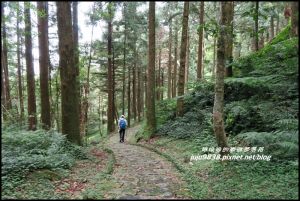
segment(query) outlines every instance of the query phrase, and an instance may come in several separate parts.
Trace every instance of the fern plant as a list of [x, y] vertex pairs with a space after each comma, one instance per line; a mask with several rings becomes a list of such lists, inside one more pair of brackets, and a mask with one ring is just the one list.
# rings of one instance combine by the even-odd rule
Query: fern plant
[[273, 158], [282, 159], [297, 159], [298, 157], [299, 147], [298, 142], [299, 142], [298, 138], [299, 134], [298, 130], [292, 130], [288, 131], [284, 131], [264, 132], [248, 132], [237, 135], [237, 138], [244, 141], [245, 142], [250, 146], [257, 146], [264, 147], [264, 149], [267, 154], [272, 154]]

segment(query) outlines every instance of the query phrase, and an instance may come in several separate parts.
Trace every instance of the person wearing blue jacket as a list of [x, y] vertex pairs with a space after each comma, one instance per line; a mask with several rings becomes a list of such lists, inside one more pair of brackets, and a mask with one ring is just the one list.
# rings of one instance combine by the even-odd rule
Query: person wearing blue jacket
[[118, 123], [120, 138], [120, 143], [124, 143], [125, 132], [127, 125], [127, 120], [126, 120], [124, 115], [121, 115], [120, 120], [119, 118]]

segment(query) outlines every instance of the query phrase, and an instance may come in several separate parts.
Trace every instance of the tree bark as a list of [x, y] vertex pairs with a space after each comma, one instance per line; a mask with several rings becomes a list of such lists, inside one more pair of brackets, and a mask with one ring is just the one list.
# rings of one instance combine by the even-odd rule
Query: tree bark
[[126, 85], [125, 78], [126, 60], [126, 47], [127, 31], [127, 25], [125, 9], [126, 9], [126, 2], [124, 2], [123, 12], [124, 24], [124, 39], [123, 56], [123, 66], [122, 79], [123, 83], [122, 92], [122, 113], [124, 116], [125, 112], [125, 95], [126, 91], [125, 89]]
[[49, 53], [48, 32], [48, 2], [37, 2], [37, 8], [39, 12], [42, 12], [46, 15], [40, 16], [42, 15], [38, 15], [38, 28], [39, 36], [38, 34], [39, 44], [39, 53], [40, 75], [40, 85], [41, 105], [41, 118], [42, 128], [48, 130], [51, 128], [50, 106], [49, 97], [49, 86], [48, 82], [49, 78]]
[[32, 45], [31, 28], [31, 24], [30, 11], [29, 2], [25, 2], [24, 5], [25, 11], [24, 9], [25, 25], [25, 43], [26, 51], [25, 49], [26, 61], [27, 80], [27, 84], [28, 104], [28, 121], [29, 125], [28, 129], [31, 130], [36, 130], [37, 123], [36, 114], [36, 107], [35, 86], [34, 69], [33, 64]]
[[[73, 28], [73, 36], [74, 40], [75, 56], [75, 65], [77, 76], [79, 76], [79, 48], [78, 25], [78, 3], [79, 2], [75, 1], [73, 3], [72, 1], [73, 16], [72, 14]], [[78, 88], [79, 92], [81, 91]]]
[[[111, 5], [109, 5], [108, 8], [109, 8], [108, 12], [110, 17], [108, 21], [108, 63], [108, 106], [107, 113], [108, 111], [107, 118], [108, 116], [107, 129], [108, 133], [113, 132], [114, 130], [114, 122], [113, 99], [114, 90], [113, 87], [113, 79], [112, 56], [112, 14]], [[108, 3], [111, 4], [111, 3], [112, 2]]]
[[71, 7], [70, 2], [57, 2], [57, 20], [58, 26], [59, 48], [59, 54], [60, 60], [59, 60], [61, 83], [61, 94], [62, 128], [62, 133], [66, 134], [67, 138], [73, 143], [80, 145], [82, 145], [82, 140], [80, 135], [79, 120], [79, 110], [78, 105], [79, 101], [78, 86], [77, 74], [75, 66], [74, 49], [74, 44], [72, 28]]
[[199, 80], [203, 78], [202, 72], [203, 64], [203, 35], [204, 17], [204, 1], [201, 1], [200, 6], [199, 19], [200, 19], [199, 23], [200, 27], [199, 31], [198, 48], [198, 55], [197, 72], [197, 79]]
[[[1, 59], [3, 63], [4, 75], [5, 93], [6, 99], [4, 100], [6, 100], [5, 104], [6, 110], [10, 110], [12, 107], [12, 105], [10, 93], [10, 85], [8, 67], [8, 58], [7, 51], [8, 53], [7, 47], [6, 28], [6, 23], [4, 18], [2, 18], [2, 35], [3, 43], [2, 56], [3, 58]], [[1, 2], [1, 16], [4, 16], [4, 10], [5, 4]]]
[[163, 100], [164, 96], [164, 89], [163, 91], [164, 87], [164, 69], [166, 68], [162, 68], [161, 77], [161, 85], [160, 83], [161, 87], [161, 91], [160, 100]]
[[149, 4], [149, 16], [148, 20], [149, 20], [148, 24], [149, 30], [149, 35], [148, 54], [148, 58], [147, 79], [147, 95], [146, 99], [147, 105], [146, 118], [147, 130], [149, 131], [150, 135], [156, 130], [156, 124], [155, 103], [155, 2], [150, 1]]
[[215, 79], [216, 64], [216, 38], [214, 38], [213, 45], [213, 63], [212, 74], [212, 78]]
[[[20, 41], [21, 37], [20, 28], [20, 19], [21, 18], [17, 17], [17, 62], [18, 70], [17, 68], [18, 78], [18, 91], [19, 95], [20, 109], [20, 123], [22, 123], [24, 119], [24, 99], [23, 94], [22, 79], [22, 75], [21, 68], [22, 70], [21, 61], [21, 54], [20, 45], [21, 47]], [[21, 14], [20, 9], [20, 5], [18, 1], [17, 6], [17, 15], [20, 16]]]
[[270, 36], [269, 41], [271, 41], [274, 37], [274, 18], [275, 17], [271, 16], [270, 23]]
[[226, 56], [226, 60], [225, 75], [227, 77], [232, 77], [233, 75], [232, 67], [233, 57], [233, 26], [234, 8], [234, 3], [233, 1], [229, 1], [231, 7], [233, 7], [229, 10], [228, 11], [228, 16], [229, 24], [230, 22], [227, 32], [228, 30], [227, 47], [225, 52]]
[[61, 128], [60, 121], [61, 117], [59, 107], [59, 101], [60, 93], [60, 89], [58, 81], [58, 75], [56, 75], [55, 84], [56, 89], [56, 93], [55, 98], [56, 96], [55, 105], [56, 113], [55, 111], [56, 117], [55, 117], [56, 119], [56, 127], [58, 132], [61, 132]]
[[[78, 26], [78, 3], [77, 1], [73, 1], [72, 4], [72, 20], [73, 24], [72, 25], [73, 31], [74, 49], [75, 67], [77, 76], [79, 76], [79, 45]], [[86, 105], [82, 105], [87, 103], [80, 103], [82, 102], [81, 97], [84, 97], [81, 95], [80, 82], [79, 80], [78, 87], [78, 92], [79, 96], [78, 105], [78, 109], [80, 113], [80, 127], [81, 139], [83, 139], [83, 137], [85, 134], [86, 130], [84, 125], [82, 125], [83, 122], [87, 122], [87, 118], [84, 118], [84, 114], [86, 113], [87, 116], [87, 108], [86, 110], [86, 111], [82, 112], [83, 108], [85, 108], [89, 107]], [[86, 97], [85, 93], [84, 96], [85, 97]]]
[[182, 23], [182, 36], [181, 41], [180, 60], [179, 76], [178, 83], [178, 96], [179, 96], [177, 100], [177, 116], [183, 116], [184, 112], [184, 101], [183, 97], [184, 93], [184, 89], [185, 67], [186, 51], [187, 45], [187, 35], [188, 27], [189, 7], [189, 2], [185, 1], [184, 3], [184, 7]]
[[137, 110], [138, 122], [142, 121], [141, 120], [141, 113], [142, 109], [141, 106], [142, 108], [141, 102], [142, 104], [142, 91], [141, 86], [142, 88], [142, 82], [141, 69], [142, 68], [138, 67], [137, 78], [138, 85], [137, 90]]
[[[3, 112], [1, 112], [1, 116], [3, 120], [6, 120], [7, 119], [6, 110], [5, 112], [6, 108], [6, 93], [5, 82], [4, 78], [5, 80], [4, 73], [5, 75], [4, 70], [4, 59], [1, 59], [1, 108]], [[1, 45], [1, 57], [4, 58], [3, 53], [2, 39], [1, 41], [0, 39]]]
[[128, 67], [128, 79], [127, 98], [128, 103], [127, 110], [127, 119], [128, 127], [130, 127], [130, 126], [131, 120], [130, 122], [131, 116], [131, 87], [130, 89], [131, 85], [131, 68], [129, 64]]
[[[230, 29], [230, 22], [229, 17], [232, 7], [230, 2], [221, 2], [221, 18], [219, 23], [221, 28], [217, 44], [217, 65], [216, 72], [215, 89], [215, 93], [213, 111], [213, 126], [218, 146], [223, 148], [228, 146], [226, 137], [225, 133], [223, 116], [224, 98], [224, 74], [226, 58], [226, 44], [228, 41], [228, 33], [225, 29]], [[221, 154], [225, 154], [222, 151]]]
[[132, 91], [133, 99], [132, 103], [133, 103], [132, 107], [133, 111], [132, 109], [133, 114], [134, 122], [136, 122], [137, 112], [137, 101], [136, 84], [136, 72], [137, 64], [136, 66], [137, 61], [136, 57], [137, 53], [136, 48], [136, 42], [135, 40], [134, 49], [134, 62], [132, 72], [133, 76], [132, 81]]
[[161, 85], [161, 60], [162, 52], [162, 48], [159, 49], [158, 60], [158, 69], [156, 78], [157, 82], [156, 88], [157, 90], [157, 96], [156, 100], [160, 101], [158, 100], [160, 100], [161, 90], [162, 90]]
[[[178, 26], [179, 25], [175, 26], [175, 30], [173, 31], [175, 31], [174, 42], [174, 54], [173, 69], [173, 73], [172, 84], [173, 82], [172, 89], [172, 96], [173, 98], [176, 97], [177, 85], [177, 68], [178, 52]], [[177, 25], [177, 20], [175, 21], [176, 23]]]
[[299, 14], [298, 2], [295, 1], [295, 2], [290, 3], [292, 4], [291, 7], [292, 12], [291, 19], [291, 36], [293, 37], [297, 37], [298, 35], [298, 25], [299, 27], [298, 22], [299, 24], [298, 20]]
[[189, 31], [187, 34], [187, 44], [186, 55], [185, 70], [185, 90], [186, 92], [188, 88], [187, 83], [188, 85], [189, 68], [189, 55], [190, 51], [189, 48], [190, 44], [190, 40]]
[[[172, 18], [169, 22], [169, 52], [168, 56], [169, 54], [168, 65], [168, 97], [170, 100], [172, 93]], [[172, 97], [174, 97], [173, 95]]]
[[279, 20], [279, 14], [276, 19], [276, 25], [275, 34], [276, 36], [279, 32], [279, 22], [280, 18]]
[[259, 49], [262, 49], [264, 46], [264, 37], [263, 32], [260, 36], [259, 45]]
[[256, 1], [255, 4], [255, 34], [254, 32], [255, 36], [254, 38], [255, 38], [254, 49], [256, 52], [259, 48], [259, 44], [258, 46], [259, 41], [258, 30], [258, 24], [259, 8], [259, 1]]

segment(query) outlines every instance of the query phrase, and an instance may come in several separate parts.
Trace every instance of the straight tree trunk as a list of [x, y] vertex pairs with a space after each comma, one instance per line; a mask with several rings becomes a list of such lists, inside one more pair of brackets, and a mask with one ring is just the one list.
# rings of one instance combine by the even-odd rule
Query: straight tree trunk
[[298, 26], [299, 21], [298, 20], [299, 16], [299, 12], [298, 3], [296, 0], [295, 2], [291, 2], [291, 8], [292, 12], [291, 17], [291, 36], [293, 37], [297, 37], [298, 35], [298, 30], [299, 24]]
[[[172, 18], [169, 22], [169, 52], [168, 56], [169, 54], [168, 65], [168, 97], [170, 100], [172, 93]], [[174, 97], [173, 95], [172, 97]], [[174, 83], [173, 84], [174, 86]]]
[[145, 105], [145, 100], [146, 92], [147, 82], [146, 71], [145, 73], [146, 69], [144, 68], [142, 68], [141, 71], [142, 82], [141, 91], [141, 109], [142, 117], [146, 116], [145, 115], [144, 113], [145, 109], [144, 111]]
[[[178, 52], [178, 25], [177, 20], [175, 21], [177, 26], [174, 26], [175, 30], [173, 31], [175, 31], [174, 42], [174, 55], [173, 70], [173, 74], [172, 83], [173, 81], [172, 96], [173, 98], [176, 97], [177, 85], [177, 68]], [[177, 6], [176, 7], [177, 9]]]
[[184, 89], [185, 67], [186, 51], [187, 45], [187, 35], [188, 27], [189, 7], [189, 2], [185, 1], [184, 3], [184, 7], [182, 25], [182, 35], [181, 42], [180, 61], [179, 77], [178, 82], [178, 94], [179, 98], [177, 100], [177, 116], [183, 116], [184, 112], [184, 101], [183, 97], [184, 93]]
[[187, 51], [186, 56], [185, 71], [185, 90], [186, 92], [188, 88], [187, 84], [188, 82], [189, 70], [189, 57], [190, 49], [189, 51], [190, 41], [190, 37], [188, 32], [187, 34], [187, 48], [186, 53]]
[[131, 111], [131, 87], [130, 89], [131, 85], [131, 68], [129, 64], [128, 66], [128, 82], [127, 97], [127, 102], [128, 100], [127, 104], [128, 102], [127, 111], [128, 115], [127, 119], [128, 127], [130, 127]]
[[213, 47], [213, 63], [212, 74], [212, 78], [215, 79], [216, 64], [216, 39], [214, 36]]
[[226, 52], [226, 60], [227, 66], [225, 68], [225, 76], [228, 77], [232, 77], [233, 75], [232, 67], [233, 57], [233, 26], [234, 8], [234, 3], [233, 1], [229, 1], [230, 5], [232, 8], [231, 7], [231, 12], [228, 13], [228, 19], [230, 24], [229, 26], [228, 33], [229, 31], [228, 36], [227, 41], [228, 39], [227, 45]]
[[[20, 109], [20, 122], [22, 123], [24, 119], [24, 99], [23, 94], [22, 79], [22, 75], [21, 68], [22, 70], [21, 62], [21, 58], [20, 41], [21, 37], [20, 28], [20, 19], [18, 16], [17, 21], [17, 62], [18, 70], [17, 68], [18, 78], [18, 91], [19, 95]], [[20, 16], [21, 14], [20, 9], [20, 5], [18, 1], [17, 6], [17, 15]]]
[[134, 62], [132, 72], [133, 76], [132, 81], [132, 91], [133, 99], [132, 103], [133, 103], [132, 107], [133, 111], [132, 109], [133, 114], [134, 122], [136, 122], [137, 112], [136, 107], [137, 109], [137, 95], [136, 90], [137, 92], [136, 87], [136, 72], [137, 64], [136, 66], [137, 61], [136, 57], [137, 53], [136, 48], [136, 42], [135, 40], [134, 49]]
[[26, 51], [25, 49], [26, 61], [27, 81], [27, 85], [28, 105], [28, 118], [29, 130], [36, 130], [37, 125], [36, 112], [36, 107], [35, 86], [34, 69], [33, 64], [32, 45], [31, 28], [31, 24], [30, 11], [29, 2], [25, 2], [24, 5], [25, 11], [24, 9], [25, 29], [25, 45]]
[[[4, 70], [4, 59], [1, 59], [1, 109], [3, 109], [1, 113], [1, 118], [2, 116], [3, 120], [6, 120], [7, 118], [6, 112], [5, 109], [6, 111], [5, 105], [6, 107], [6, 91], [5, 82], [4, 78], [5, 80], [4, 73], [5, 75]], [[3, 53], [2, 39], [1, 41], [0, 39], [1, 45], [1, 57], [4, 58]]]
[[199, 31], [198, 48], [198, 55], [197, 72], [197, 79], [200, 80], [203, 78], [202, 72], [203, 64], [203, 35], [204, 17], [204, 1], [201, 1], [200, 6], [199, 19], [200, 19], [199, 23], [200, 27]]
[[48, 32], [48, 2], [43, 2], [39, 1], [41, 2], [37, 2], [37, 8], [39, 12], [42, 12], [46, 15], [40, 16], [42, 15], [38, 15], [38, 28], [39, 36], [38, 34], [39, 44], [39, 55], [40, 75], [40, 84], [41, 106], [41, 118], [42, 128], [48, 130], [51, 128], [50, 104], [49, 97], [49, 86], [48, 82], [49, 78], [49, 53]]
[[[223, 116], [224, 98], [224, 74], [226, 58], [226, 48], [228, 40], [228, 32], [226, 32], [226, 29], [230, 29], [230, 14], [232, 10], [231, 2], [221, 2], [221, 16], [220, 23], [221, 30], [218, 38], [217, 47], [217, 67], [216, 72], [215, 89], [215, 93], [213, 111], [213, 126], [218, 146], [222, 148], [224, 147], [228, 147], [227, 140], [225, 133]], [[220, 153], [223, 154], [227, 152]]]
[[115, 51], [113, 43], [112, 45], [112, 51], [113, 55], [112, 59], [113, 75], [112, 74], [113, 80], [113, 114], [115, 115], [114, 118], [115, 116], [115, 121], [116, 121], [114, 125], [113, 123], [113, 130], [115, 129], [115, 125], [119, 124], [118, 123], [118, 118], [119, 120], [118, 115], [119, 117], [118, 112], [115, 99], [116, 94], [115, 91], [115, 76], [116, 78], [115, 73]]
[[[214, 35], [213, 46], [213, 64], [212, 73], [212, 77], [213, 81], [215, 79], [216, 63], [216, 35]], [[214, 11], [216, 11], [216, 18], [218, 18], [217, 6], [217, 2], [215, 0], [214, 5]]]
[[123, 83], [122, 92], [122, 113], [124, 116], [125, 112], [125, 95], [126, 91], [125, 89], [126, 85], [125, 78], [126, 60], [126, 47], [127, 31], [127, 25], [125, 9], [126, 9], [126, 2], [124, 2], [123, 12], [124, 24], [124, 39], [123, 56], [123, 66], [122, 79]]
[[271, 41], [274, 37], [274, 18], [275, 17], [271, 16], [270, 23], [270, 36], [269, 41]]
[[66, 135], [68, 140], [75, 144], [82, 145], [82, 140], [80, 134], [79, 108], [78, 107], [79, 100], [78, 87], [78, 78], [75, 66], [74, 42], [73, 37], [72, 26], [71, 7], [70, 2], [56, 2], [57, 6], [57, 20], [58, 26], [59, 48], [59, 54], [60, 60], [59, 60], [61, 83], [61, 94], [62, 128], [62, 133]]
[[162, 68], [161, 77], [161, 84], [160, 84], [162, 89], [161, 90], [160, 100], [163, 100], [164, 96], [164, 89], [163, 91], [164, 87], [164, 69], [166, 68]]
[[59, 132], [61, 132], [61, 128], [60, 121], [61, 117], [59, 107], [59, 101], [60, 93], [60, 89], [58, 81], [58, 75], [56, 75], [55, 84], [56, 89], [56, 93], [55, 97], [56, 97], [55, 103], [55, 107], [56, 113], [55, 111], [56, 117], [55, 116], [56, 120], [56, 124], [57, 130]]
[[[6, 94], [5, 93], [6, 98], [6, 102], [5, 106], [7, 110], [10, 110], [12, 108], [12, 104], [10, 94], [10, 85], [8, 67], [8, 63], [7, 46], [6, 29], [6, 23], [4, 18], [2, 18], [2, 29], [3, 51], [2, 57], [3, 61], [4, 77], [5, 90]], [[4, 16], [4, 10], [5, 4], [1, 2], [1, 16]]]
[[[113, 93], [114, 95], [113, 86], [113, 78], [112, 57], [112, 14], [111, 5], [110, 5], [108, 10], [110, 18], [108, 22], [108, 110], [107, 108], [108, 115], [107, 113], [108, 119], [107, 129], [108, 133], [115, 131], [114, 130], [114, 122], [113, 99]], [[108, 3], [111, 4], [111, 3], [112, 2]]]
[[258, 24], [259, 8], [259, 1], [256, 1], [255, 4], [255, 50], [256, 52], [259, 48], [259, 44], [258, 46], [259, 41], [258, 30]]
[[279, 32], [279, 23], [280, 21], [279, 14], [276, 18], [276, 27], [275, 32], [276, 30], [275, 34], [276, 36]]
[[[74, 51], [75, 63], [75, 67], [77, 75], [78, 77], [79, 75], [79, 45], [78, 26], [78, 3], [77, 1], [73, 1], [72, 4], [72, 19], [73, 25], [72, 23], [73, 33], [74, 47], [75, 53]], [[82, 125], [82, 123], [87, 121], [87, 118], [84, 118], [84, 114], [88, 112], [82, 112], [82, 111], [85, 106], [82, 105], [81, 100], [82, 94], [81, 96], [80, 82], [79, 80], [78, 89], [79, 98], [78, 103], [78, 109], [80, 113], [80, 127], [81, 139], [83, 139], [83, 137], [85, 134], [85, 126]], [[84, 127], [84, 131], [83, 129]]]
[[[79, 47], [78, 27], [78, 3], [77, 1], [73, 1], [72, 4], [73, 13], [72, 17], [73, 25], [73, 36], [74, 40], [75, 56], [75, 65], [77, 76], [79, 76]], [[80, 89], [78, 89], [79, 91], [80, 93]]]
[[156, 129], [156, 124], [155, 103], [155, 2], [150, 1], [149, 4], [149, 19], [148, 17], [149, 23], [148, 21], [149, 33], [148, 54], [148, 58], [147, 79], [147, 96], [146, 98], [147, 102], [146, 121], [147, 129], [151, 136]]
[[160, 76], [161, 70], [161, 60], [162, 48], [159, 49], [158, 62], [158, 70], [156, 79], [157, 81], [157, 85], [156, 90], [157, 88], [157, 98], [158, 102], [160, 100], [161, 90], [162, 90], [161, 87], [161, 74]]
[[138, 70], [137, 75], [137, 83], [138, 81], [137, 85], [138, 83], [137, 92], [137, 110], [138, 122], [142, 121], [141, 120], [141, 116], [142, 104], [141, 106], [142, 101], [141, 98], [142, 100], [142, 91], [141, 86], [142, 88], [142, 82], [141, 84], [142, 80], [141, 71], [140, 65], [137, 70]]
[[264, 46], [264, 37], [263, 32], [260, 37], [259, 44], [259, 49], [263, 48]]

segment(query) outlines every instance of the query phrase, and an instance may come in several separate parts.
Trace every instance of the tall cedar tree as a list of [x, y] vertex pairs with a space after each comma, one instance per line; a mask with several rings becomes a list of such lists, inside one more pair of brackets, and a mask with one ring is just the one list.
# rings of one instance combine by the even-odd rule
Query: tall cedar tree
[[147, 130], [152, 134], [156, 129], [156, 125], [155, 104], [155, 2], [150, 1], [152, 2], [149, 2], [149, 20], [148, 24], [149, 30], [148, 53], [148, 58], [147, 79], [147, 96], [146, 100], [147, 106], [146, 116], [147, 120], [146, 119], [147, 125]]
[[122, 13], [124, 21], [124, 35], [123, 52], [123, 62], [122, 77], [122, 81], [123, 85], [122, 90], [122, 113], [124, 116], [125, 112], [125, 95], [126, 91], [125, 90], [126, 86], [125, 77], [126, 61], [126, 47], [127, 31], [127, 27], [126, 12], [125, 14], [127, 5], [125, 1], [123, 4], [123, 6]]
[[298, 2], [296, 1], [294, 2], [292, 2], [291, 5], [292, 14], [291, 17], [291, 24], [292, 28], [291, 29], [291, 33], [292, 37], [297, 37], [298, 35], [298, 30], [299, 24], [298, 26], [299, 20], [299, 13]]
[[179, 96], [177, 100], [177, 116], [183, 116], [184, 110], [184, 100], [183, 98], [184, 92], [185, 68], [186, 53], [187, 43], [187, 35], [188, 27], [189, 7], [189, 2], [185, 1], [184, 3], [184, 7], [182, 25], [182, 36], [181, 41], [180, 60], [179, 76], [178, 81], [178, 96]]
[[112, 8], [113, 4], [110, 2], [108, 5], [108, 12], [109, 18], [107, 22], [108, 24], [108, 41], [107, 45], [108, 49], [108, 108], [107, 112], [108, 122], [107, 127], [108, 133], [113, 132], [114, 130], [114, 105], [113, 98], [114, 94], [113, 83], [113, 75], [112, 56]]
[[60, 59], [59, 62], [61, 82], [61, 100], [62, 122], [62, 133], [67, 135], [67, 138], [73, 143], [80, 145], [82, 145], [82, 141], [80, 136], [79, 121], [79, 110], [78, 105], [79, 95], [77, 90], [78, 85], [76, 67], [75, 68], [74, 49], [74, 45], [72, 28], [71, 7], [70, 2], [57, 2], [57, 19], [58, 27], [59, 49], [59, 55]]
[[226, 51], [226, 58], [228, 58], [227, 66], [225, 68], [225, 73], [226, 77], [232, 77], [233, 73], [232, 68], [232, 64], [231, 64], [233, 60], [233, 25], [234, 7], [234, 2], [232, 1], [230, 1], [231, 6], [232, 6], [231, 10], [233, 11], [228, 14], [228, 19], [230, 24], [230, 28], [228, 30], [228, 37], [227, 42], [228, 40]]
[[186, 55], [185, 68], [185, 90], [186, 92], [188, 88], [187, 87], [188, 80], [189, 78], [188, 79], [189, 75], [189, 63], [190, 47], [190, 39], [189, 32], [188, 30], [187, 37], [187, 46], [186, 53], [187, 51]]
[[198, 50], [198, 55], [197, 72], [197, 79], [199, 80], [203, 78], [202, 72], [203, 64], [202, 59], [203, 61], [203, 41], [204, 17], [204, 1], [201, 1], [200, 5], [199, 14], [199, 25], [200, 25], [199, 29]]
[[[223, 116], [224, 98], [224, 74], [226, 59], [227, 61], [226, 54], [226, 49], [231, 28], [230, 15], [232, 15], [233, 10], [232, 9], [232, 2], [221, 2], [221, 16], [219, 24], [220, 28], [220, 32], [218, 37], [217, 48], [217, 59], [215, 87], [215, 93], [213, 111], [213, 126], [218, 146], [223, 148], [228, 146], [226, 137], [225, 133]], [[226, 154], [226, 152], [221, 152], [221, 154]]]
[[[5, 106], [6, 102], [6, 95], [5, 92], [6, 94], [5, 90], [6, 92], [5, 86], [5, 82], [4, 78], [5, 80], [4, 73], [4, 60], [2, 45], [2, 40], [0, 40], [1, 44], [1, 58], [2, 56], [1, 63], [1, 104], [2, 102]], [[6, 120], [7, 116], [6, 118], [5, 112], [0, 113], [3, 115], [1, 117], [4, 119], [2, 120]]]
[[[72, 23], [73, 31], [73, 36], [75, 52], [75, 65], [77, 76], [79, 76], [79, 46], [78, 25], [78, 3], [77, 1], [73, 1], [72, 4], [72, 19], [73, 25]], [[83, 119], [81, 113], [82, 106], [81, 105], [81, 98], [79, 98], [78, 105], [79, 110], [80, 114], [80, 129], [82, 129], [82, 121]], [[82, 97], [80, 93], [80, 84], [78, 84], [78, 91], [79, 97]]]
[[[21, 53], [20, 46], [21, 46], [20, 42], [21, 38], [20, 25], [20, 19], [21, 18], [17, 17], [17, 55], [18, 71], [17, 69], [18, 77], [18, 91], [19, 95], [20, 109], [20, 122], [23, 122], [24, 118], [24, 99], [23, 95], [22, 78], [22, 73], [21, 68], [22, 70], [21, 63]], [[21, 13], [20, 10], [20, 4], [18, 1], [17, 6], [17, 14], [19, 17]]]
[[169, 21], [169, 45], [168, 62], [168, 96], [169, 100], [171, 98], [171, 94], [173, 89], [171, 81], [172, 77], [171, 78], [172, 72], [172, 36], [173, 38], [172, 33], [172, 18], [170, 18]]
[[254, 14], [255, 18], [255, 34], [254, 32], [255, 36], [255, 50], [256, 52], [259, 48], [259, 44], [258, 46], [259, 41], [258, 30], [259, 27], [258, 26], [259, 10], [259, 1], [257, 1], [253, 4], [255, 4], [255, 16]]
[[35, 130], [36, 128], [37, 121], [36, 116], [36, 107], [35, 86], [34, 70], [33, 63], [32, 46], [31, 27], [30, 6], [30, 2], [24, 2], [24, 6], [25, 8], [24, 12], [25, 18], [25, 48], [26, 48], [25, 52], [26, 62], [27, 80], [28, 108], [28, 121], [29, 125], [28, 129], [31, 130]]
[[[173, 85], [172, 92], [172, 96], [173, 98], [176, 97], [177, 83], [177, 68], [178, 52], [178, 20], [176, 17], [175, 21], [174, 32], [175, 32], [174, 41], [174, 53], [173, 70], [173, 76], [172, 80]], [[177, 10], [178, 3], [175, 4], [175, 9]]]
[[40, 1], [41, 2], [37, 2], [38, 16], [38, 28], [39, 36], [38, 34], [39, 44], [39, 50], [40, 84], [41, 106], [41, 117], [42, 127], [45, 129], [50, 129], [51, 125], [50, 108], [48, 80], [49, 80], [49, 54], [48, 31], [48, 2], [44, 2]]
[[[8, 52], [7, 48], [6, 27], [6, 21], [5, 23], [6, 18], [4, 17], [2, 19], [2, 42], [3, 44], [1, 57], [2, 57], [1, 61], [2, 61], [1, 65], [3, 65], [4, 75], [4, 85], [5, 101], [5, 107], [8, 111], [9, 110], [12, 108], [12, 104], [10, 96], [10, 86], [9, 82], [8, 63], [8, 57], [7, 52]], [[4, 16], [4, 10], [5, 5], [2, 1], [1, 3], [1, 16]]]

